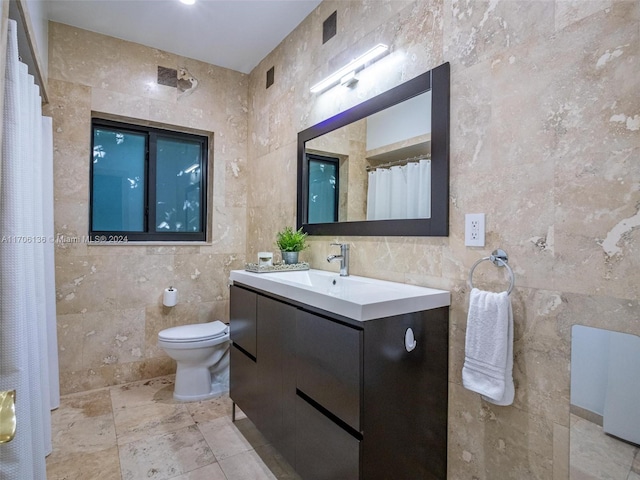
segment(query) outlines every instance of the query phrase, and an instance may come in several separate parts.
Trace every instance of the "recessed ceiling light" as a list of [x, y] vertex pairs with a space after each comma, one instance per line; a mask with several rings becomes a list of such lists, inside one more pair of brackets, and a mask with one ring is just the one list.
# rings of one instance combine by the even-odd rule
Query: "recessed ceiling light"
[[197, 0], [180, 0], [180, 2], [187, 5], [191, 5], [195, 4], [195, 1]]

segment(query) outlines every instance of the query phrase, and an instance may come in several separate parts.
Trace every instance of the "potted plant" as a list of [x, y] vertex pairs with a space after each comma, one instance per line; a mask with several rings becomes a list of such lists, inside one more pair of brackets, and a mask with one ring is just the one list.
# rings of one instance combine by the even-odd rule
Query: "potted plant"
[[306, 241], [307, 234], [302, 232], [302, 228], [295, 230], [291, 227], [286, 227], [277, 233], [276, 242], [276, 246], [280, 249], [284, 263], [287, 264], [293, 264], [298, 263], [299, 252], [307, 248]]

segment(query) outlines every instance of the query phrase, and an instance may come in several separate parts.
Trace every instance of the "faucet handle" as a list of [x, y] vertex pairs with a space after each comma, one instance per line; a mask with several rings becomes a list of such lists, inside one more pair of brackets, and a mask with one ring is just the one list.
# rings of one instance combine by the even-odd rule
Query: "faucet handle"
[[332, 243], [329, 245], [335, 246], [339, 246], [341, 250], [340, 251], [340, 255], [329, 255], [326, 261], [330, 262], [336, 259], [340, 259], [340, 276], [349, 276], [349, 244], [345, 243]]

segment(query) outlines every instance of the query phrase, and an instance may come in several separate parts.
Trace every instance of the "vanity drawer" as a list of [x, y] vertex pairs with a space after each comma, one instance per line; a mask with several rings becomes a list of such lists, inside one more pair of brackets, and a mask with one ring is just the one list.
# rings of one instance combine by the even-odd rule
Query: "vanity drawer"
[[257, 355], [257, 349], [256, 345], [257, 331], [256, 321], [257, 315], [257, 293], [232, 285], [230, 296], [230, 340], [255, 359]]
[[260, 400], [256, 393], [258, 385], [257, 378], [257, 363], [234, 345], [230, 347], [230, 360], [229, 393], [230, 397], [250, 419], [255, 422], [258, 416]]
[[295, 468], [302, 479], [309, 480], [333, 480], [337, 479], [354, 480], [359, 479], [360, 451], [360, 441], [321, 413], [299, 396], [296, 396], [296, 431]]
[[363, 331], [302, 310], [298, 310], [296, 321], [296, 385], [299, 390], [357, 431], [361, 432], [362, 353], [362, 345]]

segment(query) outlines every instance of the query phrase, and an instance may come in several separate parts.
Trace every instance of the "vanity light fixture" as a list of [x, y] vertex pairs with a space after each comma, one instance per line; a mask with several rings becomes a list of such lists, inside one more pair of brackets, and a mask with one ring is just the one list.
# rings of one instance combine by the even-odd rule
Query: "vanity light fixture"
[[367, 64], [382, 56], [388, 52], [388, 46], [383, 44], [379, 44], [324, 79], [310, 88], [311, 93], [319, 93], [331, 87], [340, 82], [348, 86], [352, 86], [357, 80], [355, 74], [367, 66]]
[[358, 82], [358, 78], [356, 76], [356, 71], [352, 71], [348, 73], [345, 76], [340, 79], [340, 83], [342, 86], [349, 87], [353, 87]]

